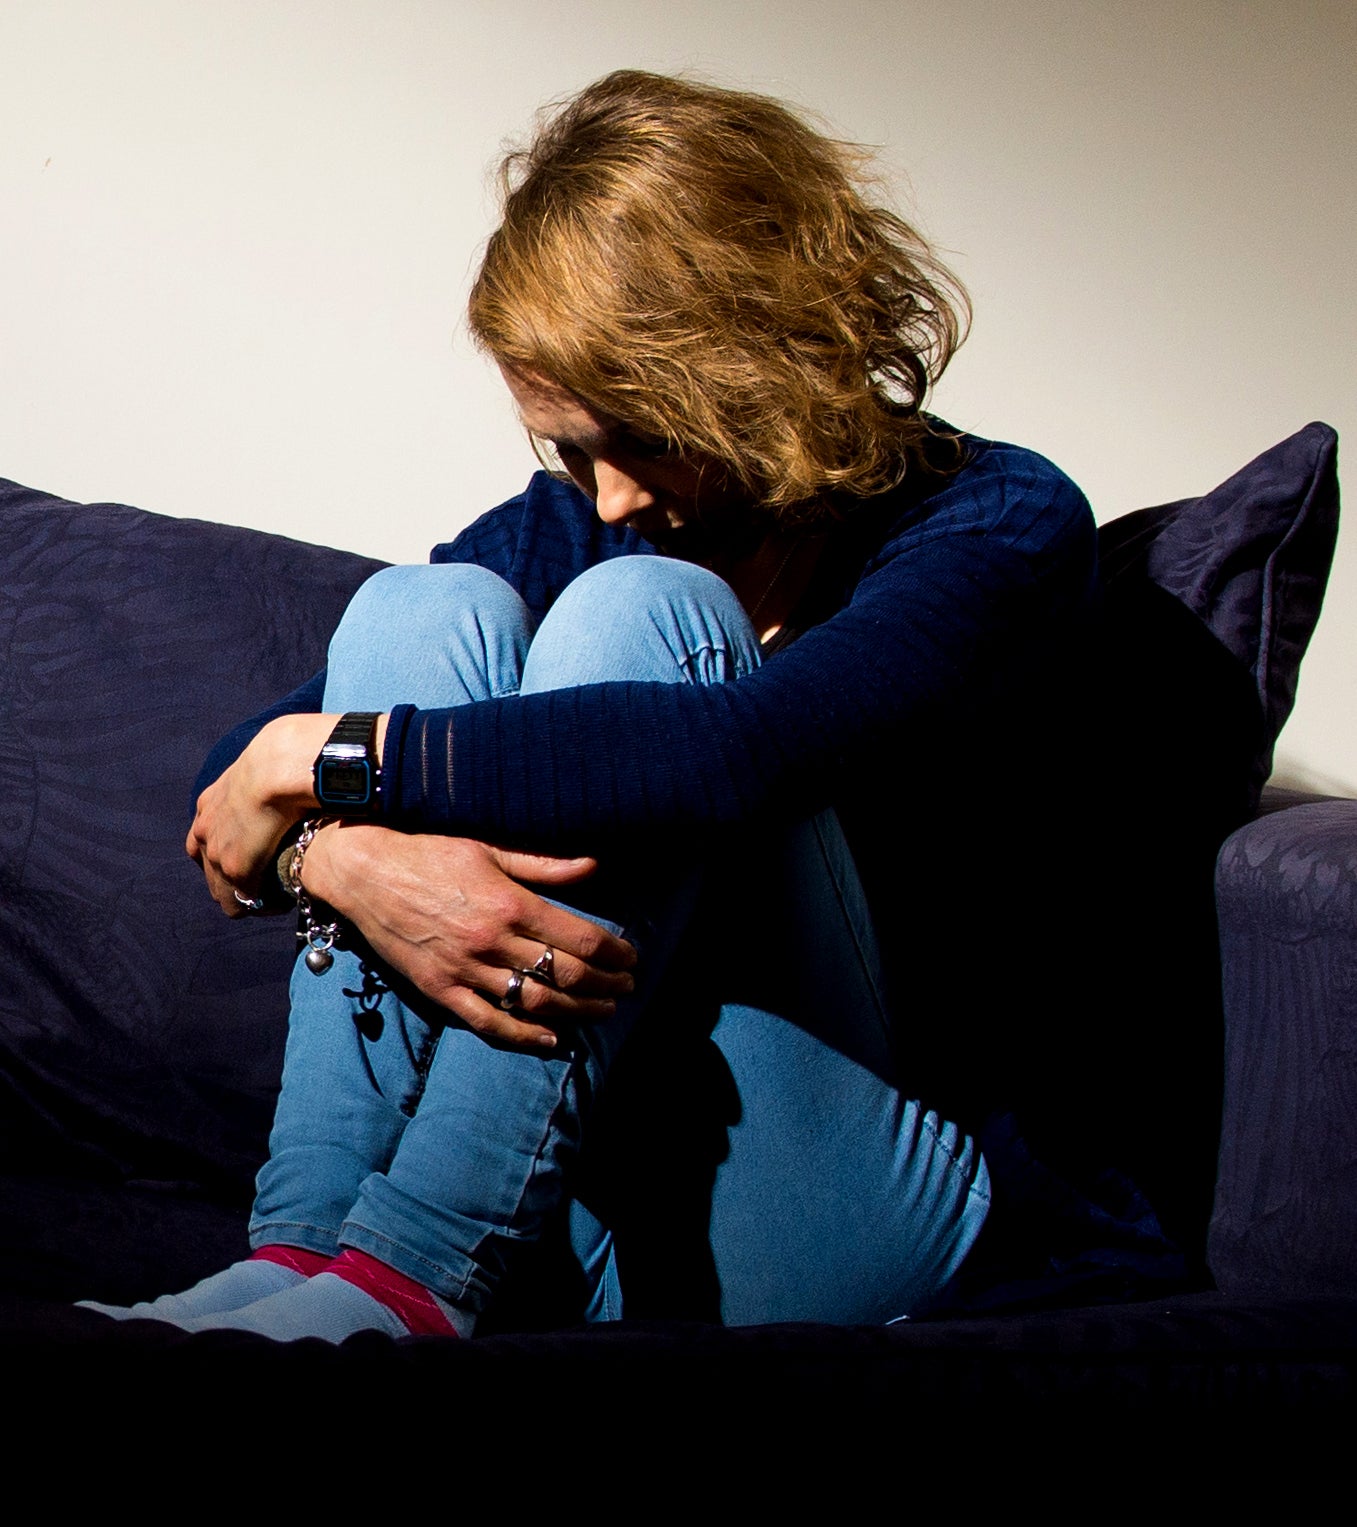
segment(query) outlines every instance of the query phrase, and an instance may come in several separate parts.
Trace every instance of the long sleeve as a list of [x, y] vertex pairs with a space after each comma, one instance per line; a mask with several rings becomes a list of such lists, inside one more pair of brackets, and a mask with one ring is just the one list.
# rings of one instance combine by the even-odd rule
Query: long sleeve
[[[577, 489], [545, 473], [537, 473], [523, 493], [481, 516], [450, 542], [434, 547], [430, 559], [433, 563], [468, 562], [492, 570], [514, 585], [539, 621], [564, 587], [593, 563], [614, 556], [642, 553], [648, 549], [636, 534], [604, 527]], [[231, 730], [212, 748], [193, 786], [193, 801], [239, 757], [247, 745], [269, 722], [284, 715], [322, 711], [327, 670], [323, 668], [284, 697]]]
[[839, 606], [756, 672], [734, 683], [710, 688], [648, 684], [610, 684], [412, 714], [404, 725], [389, 804], [400, 823], [552, 849], [583, 845], [641, 828], [660, 831], [722, 825], [771, 813], [802, 813], [838, 799], [861, 778], [863, 760], [903, 759], [960, 738], [984, 737], [987, 724], [1020, 690], [1040, 683], [1041, 667], [1078, 638], [1093, 598], [1095, 541], [1091, 515], [1079, 491], [1045, 459], [1018, 448], [971, 441], [968, 465], [926, 498], [905, 494], [862, 507], [869, 542]]

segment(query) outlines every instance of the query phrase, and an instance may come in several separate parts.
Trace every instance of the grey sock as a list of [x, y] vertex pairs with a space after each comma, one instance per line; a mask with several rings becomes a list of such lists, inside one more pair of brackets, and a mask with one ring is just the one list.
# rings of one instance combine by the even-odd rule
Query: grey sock
[[[400, 1319], [378, 1300], [345, 1279], [322, 1272], [301, 1285], [284, 1290], [244, 1308], [173, 1322], [190, 1331], [227, 1329], [254, 1332], [282, 1342], [313, 1336], [336, 1344], [361, 1331], [376, 1330], [398, 1339], [410, 1334]], [[434, 1295], [436, 1303], [459, 1336], [471, 1336], [475, 1318]]]
[[377, 1330], [396, 1338], [410, 1334], [400, 1320], [386, 1307], [358, 1287], [332, 1274], [322, 1273], [300, 1284], [263, 1298], [244, 1308], [174, 1321], [185, 1330], [198, 1331], [224, 1329], [254, 1332], [284, 1342], [315, 1336], [335, 1344], [360, 1331]]
[[268, 1260], [244, 1260], [178, 1294], [166, 1295], [126, 1307], [107, 1305], [91, 1301], [78, 1301], [78, 1307], [91, 1309], [117, 1320], [151, 1319], [179, 1325], [182, 1321], [240, 1309], [305, 1281], [303, 1274]]

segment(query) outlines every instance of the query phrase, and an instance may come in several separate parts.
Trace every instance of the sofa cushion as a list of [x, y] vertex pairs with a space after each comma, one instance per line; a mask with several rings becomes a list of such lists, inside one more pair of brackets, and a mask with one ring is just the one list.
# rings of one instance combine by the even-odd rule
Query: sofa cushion
[[292, 931], [288, 918], [234, 922], [221, 917], [182, 847], [190, 814], [189, 785], [211, 744], [234, 723], [291, 689], [322, 665], [328, 636], [354, 588], [381, 563], [253, 531], [154, 515], [115, 504], [79, 505], [0, 480], [0, 1098], [0, 1164], [11, 1170], [79, 1164], [123, 1177], [177, 1178], [246, 1188], [263, 1152], [281, 1058]]

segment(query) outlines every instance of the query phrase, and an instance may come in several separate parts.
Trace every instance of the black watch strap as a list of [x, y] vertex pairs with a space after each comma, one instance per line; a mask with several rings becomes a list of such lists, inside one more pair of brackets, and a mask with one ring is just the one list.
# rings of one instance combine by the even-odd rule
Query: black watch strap
[[341, 716], [314, 762], [313, 779], [317, 799], [328, 811], [341, 816], [366, 816], [376, 813], [380, 796], [380, 763], [376, 748], [376, 735], [379, 712], [349, 712]]
[[325, 746], [337, 743], [357, 743], [369, 748], [375, 748], [376, 728], [380, 713], [370, 712], [346, 712], [337, 722]]

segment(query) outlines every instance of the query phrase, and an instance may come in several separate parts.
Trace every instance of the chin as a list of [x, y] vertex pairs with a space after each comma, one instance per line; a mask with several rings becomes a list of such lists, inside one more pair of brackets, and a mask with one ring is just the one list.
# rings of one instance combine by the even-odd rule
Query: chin
[[757, 549], [768, 529], [767, 524], [744, 514], [733, 514], [721, 518], [717, 523], [695, 524], [657, 529], [654, 533], [640, 532], [660, 554], [708, 566], [742, 559]]

